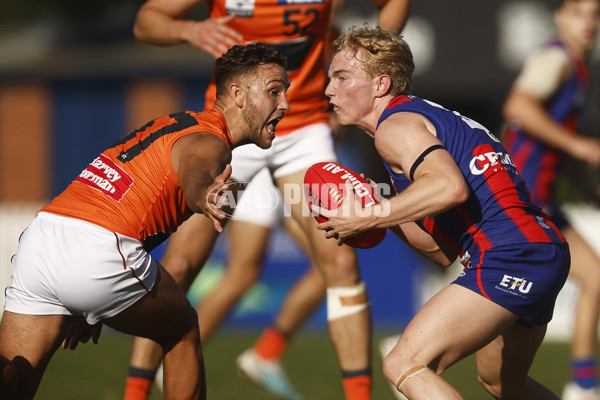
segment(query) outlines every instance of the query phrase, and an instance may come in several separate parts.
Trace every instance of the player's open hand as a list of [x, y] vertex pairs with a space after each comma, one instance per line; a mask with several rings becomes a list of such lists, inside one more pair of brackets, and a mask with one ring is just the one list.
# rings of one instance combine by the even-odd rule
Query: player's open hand
[[362, 208], [354, 193], [354, 188], [350, 180], [345, 180], [345, 196], [340, 206], [335, 209], [331, 210], [314, 205], [311, 206], [311, 210], [316, 213], [328, 219], [327, 221], [317, 224], [318, 229], [326, 231], [325, 237], [337, 239], [338, 245], [342, 245], [347, 240], [368, 229], [365, 218], [372, 214], [371, 210]]
[[232, 168], [230, 164], [227, 164], [222, 173], [216, 177], [212, 185], [209, 186], [206, 197], [206, 203], [202, 213], [213, 221], [215, 229], [220, 233], [223, 231], [223, 227], [220, 221], [226, 218], [226, 214], [220, 209], [225, 205], [229, 204], [229, 197], [224, 194], [230, 191], [230, 187], [227, 181], [230, 177], [232, 172]]
[[82, 318], [71, 318], [69, 324], [66, 335], [62, 343], [62, 348], [74, 350], [77, 346], [79, 342], [86, 343], [91, 339], [96, 345], [100, 336], [103, 324], [100, 322], [94, 325], [89, 324]]
[[578, 138], [571, 143], [571, 154], [575, 157], [579, 159], [588, 163], [592, 167], [596, 168], [600, 166], [600, 140], [590, 137], [579, 136]]
[[228, 15], [223, 17], [206, 19], [202, 21], [190, 22], [190, 26], [182, 31], [183, 38], [192, 45], [206, 52], [215, 58], [219, 57], [226, 52], [231, 47], [236, 44], [241, 44], [243, 40], [242, 35], [227, 25], [235, 19], [235, 15]]

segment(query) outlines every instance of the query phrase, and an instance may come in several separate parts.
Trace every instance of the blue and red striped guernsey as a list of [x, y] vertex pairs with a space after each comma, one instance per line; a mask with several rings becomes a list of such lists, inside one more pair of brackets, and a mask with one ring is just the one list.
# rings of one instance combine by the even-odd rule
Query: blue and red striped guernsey
[[[400, 96], [392, 100], [379, 119], [378, 125], [393, 114], [401, 112], [417, 113], [425, 117], [434, 125], [437, 137], [453, 157], [469, 186], [471, 194], [467, 201], [459, 206], [435, 216], [418, 222], [421, 227], [461, 255], [468, 251], [471, 254], [501, 245], [528, 243], [564, 243], [564, 237], [538, 206], [534, 204], [523, 180], [519, 175], [511, 157], [498, 140], [483, 126], [475, 121], [427, 100], [412, 96]], [[397, 194], [402, 191], [412, 182], [404, 175], [393, 171], [383, 159]]]
[[[514, 162], [526, 183], [535, 202], [543, 207], [551, 207], [555, 202], [555, 186], [556, 178], [560, 171], [562, 153], [558, 150], [534, 139], [518, 127], [511, 123], [505, 134], [504, 145], [513, 158]], [[574, 72], [573, 76], [558, 88], [557, 92], [543, 105], [553, 120], [562, 125], [572, 132], [576, 132], [580, 112], [583, 106], [588, 85], [588, 71], [584, 61], [573, 53], [569, 52], [560, 40], [554, 39], [544, 45], [548, 47], [557, 47], [563, 50], [568, 56]]]

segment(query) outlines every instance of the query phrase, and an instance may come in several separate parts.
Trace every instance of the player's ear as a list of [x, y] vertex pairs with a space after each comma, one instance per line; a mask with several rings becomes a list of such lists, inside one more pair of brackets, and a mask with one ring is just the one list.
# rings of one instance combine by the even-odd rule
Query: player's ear
[[245, 103], [245, 100], [247, 91], [244, 85], [239, 82], [232, 82], [229, 86], [229, 96], [238, 107], [242, 108]]
[[381, 75], [377, 78], [375, 90], [375, 95], [378, 97], [382, 97], [388, 94], [392, 85], [392, 83], [391, 78], [387, 75]]

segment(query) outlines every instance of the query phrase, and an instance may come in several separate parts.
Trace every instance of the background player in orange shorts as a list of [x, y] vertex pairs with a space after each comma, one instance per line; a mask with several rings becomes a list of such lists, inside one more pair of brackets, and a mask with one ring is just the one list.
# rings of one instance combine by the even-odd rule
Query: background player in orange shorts
[[[172, 45], [187, 42], [216, 57], [233, 44], [248, 41], [259, 41], [279, 46], [288, 54], [291, 85], [289, 93], [290, 111], [277, 129], [276, 147], [268, 152], [255, 152], [248, 148], [238, 149], [233, 159], [233, 179], [248, 180], [263, 167], [268, 167], [291, 210], [291, 214], [308, 243], [311, 258], [322, 272], [328, 287], [328, 303], [341, 303], [340, 297], [347, 298], [356, 305], [336, 308], [337, 312], [328, 307], [330, 333], [338, 356], [347, 397], [361, 399], [370, 398], [370, 313], [367, 296], [358, 269], [355, 252], [347, 246], [339, 247], [327, 242], [314, 228], [314, 222], [301, 197], [301, 188], [305, 169], [314, 163], [324, 161], [337, 161], [328, 124], [327, 101], [323, 93], [326, 81], [324, 68], [329, 29], [334, 3], [330, 0], [286, 1], [260, 0], [246, 4], [221, 0], [208, 2], [210, 17], [201, 21], [183, 19], [191, 10], [205, 2], [198, 0], [184, 0], [180, 1], [150, 0], [140, 9], [134, 30], [137, 40], [160, 45]], [[281, 314], [276, 319], [278, 325], [267, 330], [253, 351], [245, 353], [245, 361], [239, 365], [270, 366], [270, 372], [279, 371], [278, 363], [287, 342], [287, 334], [292, 333], [315, 308], [323, 297], [322, 283], [318, 274], [309, 273], [291, 290]], [[183, 226], [172, 238], [162, 261], [185, 291], [209, 256], [216, 237], [206, 236], [211, 226], [201, 216]], [[135, 341], [130, 367], [130, 382], [141, 383], [141, 377], [151, 378], [157, 366], [156, 345]], [[398, 32], [403, 26], [408, 13], [408, 0], [371, 0], [379, 9], [379, 26]], [[203, 320], [210, 318], [210, 311], [200, 308], [199, 318], [204, 336]], [[213, 89], [209, 88], [205, 102], [209, 107], [213, 98]], [[222, 310], [230, 305], [225, 302], [215, 305], [214, 310]], [[146, 397], [128, 397], [132, 385], [128, 384], [127, 400]], [[149, 390], [151, 381], [147, 378], [143, 390]], [[297, 396], [292, 389], [287, 397]], [[230, 275], [232, 282], [240, 276]], [[268, 384], [259, 377], [257, 383]]]
[[[78, 341], [98, 340], [100, 322], [125, 333], [151, 338], [160, 344], [164, 353], [166, 398], [201, 399], [206, 397], [205, 373], [196, 313], [179, 287], [161, 265], [149, 255], [149, 251], [195, 212], [206, 215], [215, 229], [222, 230], [220, 222], [226, 215], [219, 208], [228, 186], [222, 184], [231, 174], [231, 150], [238, 145], [253, 143], [264, 148], [270, 147], [274, 138], [275, 126], [289, 108], [286, 93], [289, 83], [285, 68], [285, 54], [271, 47], [256, 44], [247, 46], [235, 46], [216, 62], [217, 99], [211, 111], [175, 113], [153, 120], [125, 137], [103, 152], [58, 196], [48, 205], [42, 208], [20, 238], [17, 254], [12, 258], [13, 272], [11, 284], [7, 287], [5, 309], [0, 327], [0, 399], [33, 398], [52, 355], [64, 340], [64, 346], [75, 347]], [[84, 331], [69, 331], [79, 323]], [[83, 319], [96, 330], [90, 333]]]

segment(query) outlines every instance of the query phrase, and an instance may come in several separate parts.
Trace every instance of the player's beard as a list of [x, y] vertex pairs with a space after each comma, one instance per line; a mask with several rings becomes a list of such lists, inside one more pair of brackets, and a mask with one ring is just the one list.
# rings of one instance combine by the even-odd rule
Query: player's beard
[[253, 100], [249, 99], [249, 100], [243, 114], [243, 118], [247, 126], [247, 128], [250, 133], [249, 139], [251, 142], [264, 149], [270, 147], [270, 142], [267, 143], [262, 134], [263, 123], [260, 119], [257, 105]]

